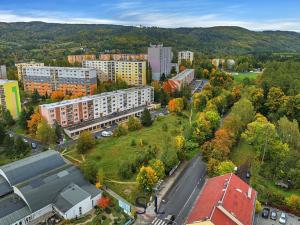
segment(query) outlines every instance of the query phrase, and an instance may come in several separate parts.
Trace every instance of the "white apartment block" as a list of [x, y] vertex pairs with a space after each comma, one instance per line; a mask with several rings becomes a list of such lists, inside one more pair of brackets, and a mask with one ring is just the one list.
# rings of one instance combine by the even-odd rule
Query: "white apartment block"
[[101, 82], [106, 81], [116, 81], [117, 79], [121, 79], [125, 81], [129, 85], [133, 85], [137, 86], [142, 85], [146, 85], [146, 61], [126, 61], [124, 60], [120, 61], [112, 60], [108, 61], [102, 60], [85, 60], [87, 61], [83, 61], [82, 66], [86, 68], [93, 68], [97, 69], [97, 73], [98, 77]]
[[145, 107], [150, 106], [154, 100], [154, 92], [153, 88], [149, 86], [132, 88], [110, 92], [107, 92], [96, 95], [90, 96], [49, 104], [40, 105], [40, 110], [41, 114], [51, 126], [56, 122], [60, 125], [65, 128], [66, 133], [72, 138], [77, 138], [81, 131], [88, 130], [94, 132], [98, 131], [109, 124], [120, 121], [127, 118], [132, 115], [139, 116]]
[[178, 52], [178, 64], [180, 65], [182, 60], [186, 60], [186, 61], [191, 63], [192, 65], [194, 58], [194, 53], [190, 51], [182, 51]]
[[28, 62], [30, 63], [16, 63], [15, 65], [17, 69], [18, 79], [20, 81], [24, 80], [23, 79], [23, 67], [32, 67], [30, 66], [36, 67], [40, 67], [44, 66], [44, 63]]
[[0, 65], [0, 79], [7, 79], [7, 76], [6, 65]]

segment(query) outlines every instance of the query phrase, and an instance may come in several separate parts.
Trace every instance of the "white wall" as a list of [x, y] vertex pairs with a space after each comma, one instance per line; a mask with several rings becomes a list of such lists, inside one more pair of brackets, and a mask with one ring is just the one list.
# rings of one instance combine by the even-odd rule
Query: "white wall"
[[[64, 214], [64, 218], [67, 219], [72, 219], [77, 217], [75, 216], [79, 217], [89, 212], [93, 208], [91, 199], [90, 197], [82, 201], [73, 207]], [[79, 210], [80, 206], [82, 210], [82, 215], [80, 215]]]

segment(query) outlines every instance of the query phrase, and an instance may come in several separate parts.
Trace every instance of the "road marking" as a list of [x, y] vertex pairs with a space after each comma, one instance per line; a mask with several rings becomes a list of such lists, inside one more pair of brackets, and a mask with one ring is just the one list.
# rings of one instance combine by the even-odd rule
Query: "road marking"
[[152, 222], [151, 224], [154, 225], [167, 225], [167, 222], [163, 220], [156, 217]]
[[177, 216], [178, 217], [181, 215], [182, 211], [183, 211], [190, 200], [191, 198], [198, 186], [199, 182], [198, 183], [195, 187], [193, 191], [184, 205]]

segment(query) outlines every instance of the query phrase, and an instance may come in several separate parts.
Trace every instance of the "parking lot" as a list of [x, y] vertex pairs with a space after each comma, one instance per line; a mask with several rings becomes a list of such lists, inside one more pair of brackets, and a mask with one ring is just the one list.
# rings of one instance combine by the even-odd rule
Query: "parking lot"
[[[282, 225], [279, 223], [279, 219], [282, 211], [268, 207], [270, 210], [271, 211], [275, 210], [277, 213], [277, 221], [270, 219], [270, 215], [268, 219], [262, 217], [261, 214], [260, 212], [260, 214], [256, 216], [256, 225]], [[286, 212], [287, 217], [287, 221], [286, 225], [300, 225], [300, 217], [297, 217], [291, 214], [287, 213]]]

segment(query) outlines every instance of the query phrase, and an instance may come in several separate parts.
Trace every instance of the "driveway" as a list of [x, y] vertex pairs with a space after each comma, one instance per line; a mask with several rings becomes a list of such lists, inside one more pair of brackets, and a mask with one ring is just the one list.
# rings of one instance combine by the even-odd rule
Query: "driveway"
[[[269, 207], [270, 208], [270, 212], [274, 210], [277, 212], [277, 219], [276, 221], [272, 220], [269, 217], [268, 219], [262, 218], [261, 213], [260, 214], [256, 216], [256, 221], [255, 225], [282, 225], [279, 222], [280, 215], [282, 211]], [[286, 225], [300, 225], [300, 218], [288, 213], [286, 213], [287, 217], [287, 221]]]

